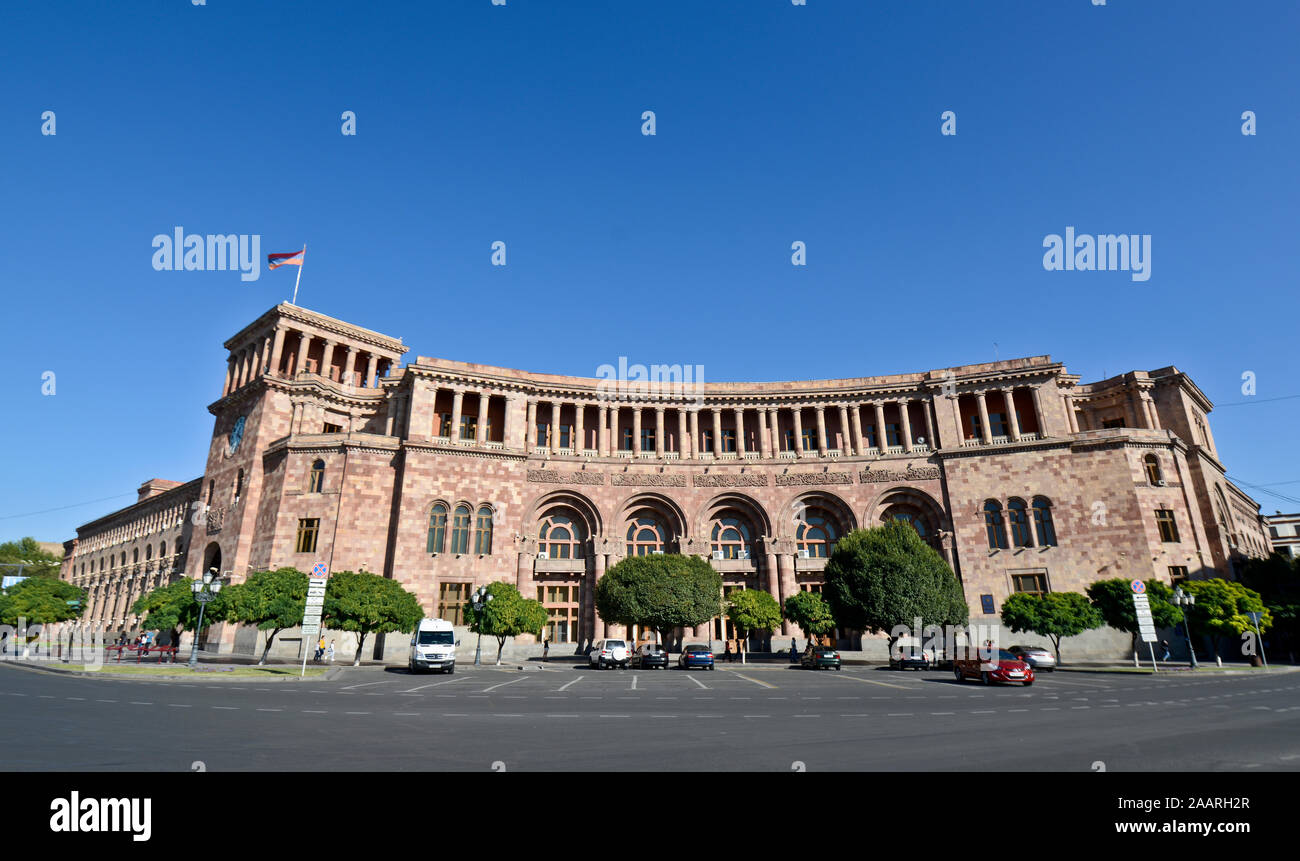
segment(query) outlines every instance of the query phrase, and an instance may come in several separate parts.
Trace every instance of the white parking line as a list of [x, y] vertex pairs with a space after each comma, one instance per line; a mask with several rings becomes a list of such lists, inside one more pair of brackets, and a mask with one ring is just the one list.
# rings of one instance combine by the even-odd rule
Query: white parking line
[[631, 690], [636, 690], [637, 688], [638, 675], [633, 673], [632, 679]]
[[468, 676], [461, 676], [461, 677], [450, 680], [423, 685], [400, 692], [402, 693], [412, 693], [426, 689], [465, 680]]
[[350, 690], [356, 688], [385, 683], [390, 680], [383, 680], [374, 682], [351, 685], [342, 688], [339, 690]]
[[709, 688], [701, 683], [695, 678], [693, 676], [687, 675], [688, 679], [693, 682], [702, 689], [708, 690]]
[[563, 685], [557, 690], [562, 692], [572, 685], [582, 680], [585, 676], [580, 676]]
[[754, 683], [769, 689], [775, 689], [776, 686], [745, 675], [738, 672], [733, 674], [738, 677]]
[[494, 685], [482, 690], [481, 693], [489, 692], [498, 688], [518, 682], [523, 680], [527, 677], [521, 676], [514, 679]]

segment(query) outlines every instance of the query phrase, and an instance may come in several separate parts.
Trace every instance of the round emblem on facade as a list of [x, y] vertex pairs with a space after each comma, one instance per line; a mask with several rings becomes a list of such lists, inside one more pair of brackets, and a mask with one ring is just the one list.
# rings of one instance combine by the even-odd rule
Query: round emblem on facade
[[242, 440], [245, 423], [245, 416], [240, 416], [236, 420], [228, 436], [229, 449], [228, 454], [233, 455], [238, 448]]

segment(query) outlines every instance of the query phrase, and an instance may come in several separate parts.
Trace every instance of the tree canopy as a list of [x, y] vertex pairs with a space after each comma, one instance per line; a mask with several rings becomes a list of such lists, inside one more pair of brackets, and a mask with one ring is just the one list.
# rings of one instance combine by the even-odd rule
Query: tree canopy
[[698, 557], [678, 554], [660, 554], [644, 556], [629, 556], [609, 568], [597, 583], [595, 594], [596, 607], [602, 619], [613, 624], [645, 626], [658, 632], [664, 645], [672, 630], [697, 626], [718, 616], [722, 610], [722, 578], [707, 561]]
[[84, 610], [86, 590], [61, 580], [40, 576], [34, 576], [17, 583], [0, 593], [0, 624], [17, 625], [20, 618], [25, 620], [27, 625], [40, 624], [44, 625], [78, 618]]
[[784, 606], [784, 617], [801, 629], [807, 639], [826, 634], [835, 629], [835, 620], [829, 605], [820, 593], [809, 591], [799, 591], [787, 597]]
[[[190, 579], [182, 578], [176, 582], [153, 590], [137, 599], [131, 607], [131, 612], [142, 617], [141, 627], [146, 630], [169, 631], [172, 645], [178, 645], [180, 632], [184, 629], [195, 633], [200, 617], [200, 605], [195, 599]], [[223, 620], [226, 614], [225, 605], [227, 590], [223, 589], [206, 607], [202, 614], [204, 626]]]
[[970, 615], [961, 586], [953, 572], [937, 551], [923, 542], [912, 526], [896, 520], [875, 527], [851, 531], [838, 542], [826, 565], [824, 594], [840, 627], [888, 634], [890, 652], [896, 640], [895, 629], [901, 626], [913, 627], [920, 618], [920, 625], [965, 625]]
[[763, 632], [768, 633], [781, 624], [782, 618], [781, 608], [777, 601], [767, 591], [756, 589], [745, 589], [732, 592], [728, 597], [726, 612], [727, 617], [741, 633], [741, 650], [742, 663], [745, 659], [745, 650], [743, 644], [747, 635], [752, 632]]
[[[1085, 589], [1086, 593], [1106, 624], [1115, 629], [1130, 633], [1133, 639], [1133, 649], [1137, 649], [1137, 639], [1139, 631], [1130, 579], [1116, 578], [1094, 582]], [[1153, 622], [1156, 628], [1174, 627], [1182, 622], [1183, 614], [1179, 607], [1171, 603], [1173, 591], [1161, 581], [1153, 579], [1145, 582]]]
[[538, 600], [524, 598], [515, 586], [501, 581], [489, 583], [487, 589], [493, 600], [486, 603], [481, 611], [475, 611], [471, 602], [465, 602], [464, 617], [470, 620], [469, 631], [497, 638], [498, 644], [497, 664], [501, 663], [501, 655], [506, 639], [526, 633], [540, 637], [548, 621], [547, 611]]
[[1085, 595], [1075, 592], [1053, 592], [1041, 595], [1026, 593], [1014, 593], [1003, 602], [1001, 620], [1013, 632], [1030, 632], [1047, 637], [1052, 641], [1058, 665], [1061, 661], [1060, 641], [1063, 637], [1074, 636], [1103, 625], [1102, 616]]
[[354, 632], [359, 636], [353, 666], [359, 666], [366, 637], [373, 633], [406, 632], [412, 630], [424, 616], [424, 611], [415, 595], [405, 589], [396, 581], [377, 574], [365, 572], [339, 571], [330, 576], [323, 603], [322, 626], [333, 629]]
[[[61, 556], [42, 549], [39, 542], [31, 537], [25, 537], [19, 540], [0, 543], [0, 563], [15, 565], [21, 563], [32, 563], [23, 567], [21, 572], [22, 576], [55, 578], [59, 576], [62, 560]], [[1, 569], [2, 573], [15, 575], [19, 573], [18, 567]]]
[[[1195, 596], [1195, 603], [1189, 607], [1191, 623], [1196, 632], [1207, 633], [1214, 637], [1240, 637], [1248, 632], [1254, 634], [1255, 626], [1246, 614], [1253, 611], [1262, 613], [1259, 629], [1261, 633], [1268, 630], [1273, 624], [1273, 617], [1257, 592], [1240, 583], [1216, 578], [1208, 580], [1187, 581], [1182, 584], [1183, 589]], [[1217, 643], [1213, 650], [1218, 655]]]
[[268, 632], [263, 652], [258, 665], [265, 663], [275, 638], [282, 630], [302, 624], [308, 587], [308, 574], [291, 567], [283, 567], [272, 571], [263, 571], [250, 574], [244, 583], [227, 587], [221, 594], [224, 600], [227, 621], [255, 626], [260, 630]]

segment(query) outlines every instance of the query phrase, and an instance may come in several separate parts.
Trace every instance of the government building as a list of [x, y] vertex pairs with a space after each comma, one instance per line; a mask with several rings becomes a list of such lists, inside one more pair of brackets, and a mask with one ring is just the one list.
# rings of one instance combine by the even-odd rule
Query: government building
[[[651, 382], [563, 376], [420, 356], [401, 364], [409, 349], [400, 340], [286, 303], [272, 308], [224, 343], [229, 352], [203, 475], [184, 483], [154, 479], [142, 485], [137, 503], [84, 525], [66, 546], [63, 577], [90, 590], [85, 623], [114, 635], [135, 630], [132, 601], [157, 586], [215, 568], [235, 584], [254, 571], [285, 566], [379, 572], [415, 592], [428, 614], [465, 625], [461, 607], [476, 586], [504, 579], [547, 606], [552, 647], [577, 651], [594, 639], [628, 633], [598, 617], [593, 587], [608, 567], [629, 554], [685, 553], [709, 559], [727, 590], [763, 589], [777, 599], [823, 586], [823, 569], [837, 539], [854, 529], [894, 519], [906, 521], [950, 564], [962, 583], [974, 624], [995, 624], [1006, 596], [1018, 592], [1079, 591], [1098, 579], [1232, 578], [1239, 560], [1269, 553], [1270, 543], [1256, 502], [1226, 479], [1208, 420], [1212, 405], [1192, 380], [1173, 366], [1083, 384], [1047, 355], [895, 375], [767, 383], [700, 383], [678, 368], [655, 367]], [[208, 649], [253, 653], [259, 632], [214, 624], [206, 633]], [[721, 618], [681, 635], [719, 640], [735, 636]], [[864, 648], [873, 638], [841, 630], [840, 648]], [[406, 637], [389, 637], [388, 658], [405, 656]]]

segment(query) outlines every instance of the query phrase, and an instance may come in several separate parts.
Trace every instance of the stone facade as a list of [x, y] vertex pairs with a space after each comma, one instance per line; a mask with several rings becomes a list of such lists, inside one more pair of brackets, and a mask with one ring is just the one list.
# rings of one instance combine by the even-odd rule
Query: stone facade
[[[282, 303], [225, 343], [231, 352], [203, 478], [164, 493], [200, 502], [182, 562], [186, 577], [214, 567], [238, 583], [251, 571], [284, 566], [372, 571], [396, 579], [417, 595], [429, 615], [452, 616], [473, 587], [502, 579], [549, 605], [552, 642], [581, 644], [618, 631], [598, 618], [590, 596], [598, 577], [627, 553], [682, 552], [710, 558], [729, 588], [764, 588], [780, 601], [798, 589], [819, 589], [828, 551], [846, 531], [896, 518], [907, 520], [950, 563], [963, 583], [974, 622], [992, 622], [1006, 596], [1019, 589], [1080, 590], [1097, 579], [1231, 576], [1235, 559], [1269, 551], [1255, 502], [1226, 480], [1207, 423], [1211, 404], [1187, 376], [1171, 366], [1085, 385], [1046, 355], [876, 378], [770, 383], [651, 384], [611, 389], [608, 379], [568, 377], [423, 357], [401, 366], [402, 341]], [[214, 648], [252, 650], [252, 640], [215, 626], [208, 636]], [[75, 546], [64, 569], [76, 581], [81, 561], [95, 554]], [[685, 635], [728, 637], [721, 619]]]

